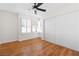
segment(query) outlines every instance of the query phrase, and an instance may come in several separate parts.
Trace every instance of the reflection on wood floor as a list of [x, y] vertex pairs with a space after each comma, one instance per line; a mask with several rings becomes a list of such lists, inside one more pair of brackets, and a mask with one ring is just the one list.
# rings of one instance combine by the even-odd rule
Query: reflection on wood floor
[[14, 42], [10, 43], [8, 43], [0, 45], [0, 56], [79, 56], [79, 52], [66, 48], [52, 43], [50, 43], [44, 40], [41, 40], [41, 38], [34, 38], [36, 39], [32, 39], [19, 42], [19, 41]]

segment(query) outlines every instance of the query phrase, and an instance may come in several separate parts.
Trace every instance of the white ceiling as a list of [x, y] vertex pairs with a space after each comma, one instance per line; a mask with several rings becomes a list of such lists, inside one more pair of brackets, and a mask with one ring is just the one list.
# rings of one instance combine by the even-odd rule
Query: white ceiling
[[[45, 3], [38, 8], [41, 8], [46, 9], [46, 12], [36, 11], [39, 13], [35, 16], [37, 16], [37, 15], [42, 17], [45, 18], [53, 16], [59, 15], [63, 13], [71, 12], [77, 10], [79, 10], [79, 4], [77, 3]], [[33, 14], [34, 16], [33, 12], [32, 8], [31, 10], [33, 3], [0, 3], [0, 10], [10, 11], [11, 12], [20, 13]]]

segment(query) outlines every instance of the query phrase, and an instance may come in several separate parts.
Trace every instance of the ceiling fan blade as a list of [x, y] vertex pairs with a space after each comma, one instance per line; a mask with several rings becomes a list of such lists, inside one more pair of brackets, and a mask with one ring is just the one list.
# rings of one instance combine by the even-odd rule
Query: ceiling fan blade
[[37, 11], [35, 9], [34, 13], [37, 14]]
[[35, 9], [45, 12], [46, 10], [45, 9], [37, 8]]
[[36, 6], [36, 3], [34, 3], [34, 6]]
[[38, 7], [35, 5], [37, 5], [35, 2], [32, 9]]
[[38, 3], [37, 6], [38, 7], [42, 5], [44, 3]]

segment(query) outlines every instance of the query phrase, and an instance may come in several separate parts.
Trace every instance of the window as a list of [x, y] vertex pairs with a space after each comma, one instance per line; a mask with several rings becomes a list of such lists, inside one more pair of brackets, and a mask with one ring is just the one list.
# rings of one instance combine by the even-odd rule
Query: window
[[22, 19], [21, 23], [22, 21], [22, 33], [26, 33], [26, 19]]
[[41, 33], [41, 21], [39, 20], [34, 21], [36, 20], [32, 20], [22, 19], [22, 26], [21, 30], [22, 28], [21, 32], [24, 33], [32, 33], [30, 32], [37, 33]]
[[27, 27], [26, 32], [29, 33], [31, 32], [31, 20], [26, 20], [26, 29]]
[[42, 30], [41, 25], [41, 21], [40, 20], [38, 21], [37, 32], [39, 33], [43, 32], [40, 30]]
[[36, 27], [32, 25], [32, 32], [37, 32]]

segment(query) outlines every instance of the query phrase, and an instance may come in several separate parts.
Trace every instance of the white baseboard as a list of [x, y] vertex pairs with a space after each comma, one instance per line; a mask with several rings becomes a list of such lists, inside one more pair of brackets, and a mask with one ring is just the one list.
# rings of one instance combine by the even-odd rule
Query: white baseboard
[[12, 41], [7, 41], [3, 42], [5, 41], [1, 42], [0, 43], [1, 44], [5, 44], [6, 43], [18, 41], [19, 40], [10, 40]]

